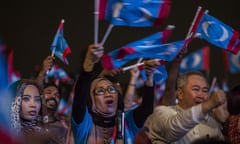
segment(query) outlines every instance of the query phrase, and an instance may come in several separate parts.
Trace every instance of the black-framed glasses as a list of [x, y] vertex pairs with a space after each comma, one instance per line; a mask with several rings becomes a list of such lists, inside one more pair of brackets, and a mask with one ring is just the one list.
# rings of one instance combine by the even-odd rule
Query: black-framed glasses
[[101, 87], [99, 87], [95, 88], [94, 93], [96, 95], [103, 95], [107, 92], [106, 91], [111, 94], [116, 94], [117, 92], [116, 88], [113, 86], [109, 86], [105, 89]]

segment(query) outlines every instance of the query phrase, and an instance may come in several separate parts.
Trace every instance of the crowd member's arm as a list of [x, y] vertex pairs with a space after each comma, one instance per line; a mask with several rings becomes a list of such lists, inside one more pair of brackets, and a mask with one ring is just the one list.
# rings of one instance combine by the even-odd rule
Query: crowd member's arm
[[135, 122], [138, 127], [142, 127], [145, 121], [149, 115], [153, 112], [154, 100], [154, 82], [153, 77], [156, 66], [159, 66], [160, 64], [161, 63], [157, 60], [148, 60], [144, 62], [144, 68], [146, 72], [147, 78], [144, 85], [144, 89], [142, 97], [142, 101], [141, 105], [137, 108], [135, 109], [134, 114], [134, 118]]
[[159, 103], [157, 104], [162, 105], [175, 105], [176, 103], [177, 94], [176, 93], [176, 87], [177, 79], [179, 71], [180, 61], [181, 61], [181, 57], [180, 56], [176, 58], [173, 62], [171, 66], [169, 71], [167, 80], [166, 81], [166, 87], [164, 91], [163, 95]]
[[134, 99], [136, 96], [136, 83], [140, 73], [139, 69], [137, 67], [130, 70], [131, 77], [129, 81], [129, 83], [126, 90], [124, 97], [124, 110], [127, 110], [131, 108], [134, 101]]
[[55, 57], [53, 56], [47, 56], [44, 60], [42, 64], [41, 70], [40, 71], [36, 79], [37, 83], [41, 86], [43, 86], [44, 81], [47, 71], [49, 71], [52, 67], [53, 66]]
[[76, 123], [80, 123], [83, 119], [86, 111], [87, 105], [88, 96], [90, 95], [90, 84], [95, 75], [93, 71], [95, 63], [97, 62], [102, 55], [103, 53], [103, 48], [97, 45], [90, 45], [87, 52], [86, 56], [84, 60], [83, 67], [82, 71], [81, 71], [75, 87], [74, 98], [72, 108], [72, 116]]
[[176, 93], [176, 87], [177, 79], [179, 71], [180, 64], [184, 55], [187, 51], [186, 47], [184, 50], [183, 48], [175, 58], [171, 66], [169, 71], [167, 80], [166, 81], [166, 87], [164, 91], [163, 95], [159, 103], [157, 104], [162, 105], [175, 105], [176, 103], [177, 94]]

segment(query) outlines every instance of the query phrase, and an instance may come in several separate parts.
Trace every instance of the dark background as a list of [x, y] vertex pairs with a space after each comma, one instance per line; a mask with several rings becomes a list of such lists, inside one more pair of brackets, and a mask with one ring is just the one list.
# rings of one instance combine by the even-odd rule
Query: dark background
[[[14, 50], [14, 66], [17, 71], [21, 72], [23, 77], [27, 78], [33, 75], [35, 65], [40, 65], [45, 57], [50, 54], [50, 46], [52, 42], [58, 26], [62, 18], [65, 18], [64, 35], [72, 51], [72, 52], [68, 57], [69, 65], [64, 65], [61, 61], [57, 60], [55, 61], [61, 66], [71, 75], [75, 75], [82, 64], [82, 60], [88, 45], [93, 43], [93, 12], [94, 5], [92, 0], [82, 1], [84, 0], [50, 0], [46, 1], [30, 0], [2, 1], [0, 4], [0, 34], [7, 47]], [[106, 52], [116, 48], [118, 48], [128, 43], [162, 30], [169, 24], [175, 25], [176, 27], [169, 41], [174, 41], [181, 40], [185, 38], [198, 6], [202, 6], [204, 9], [208, 9], [210, 15], [214, 16], [239, 31], [240, 21], [239, 2], [235, 0], [172, 0], [171, 10], [169, 16], [162, 26], [153, 28], [140, 28], [114, 27], [111, 32], [104, 46]], [[240, 79], [239, 74], [228, 74], [224, 72], [223, 65], [222, 50], [203, 40], [196, 40], [189, 45], [189, 53], [208, 44], [211, 48], [210, 54], [211, 54], [209, 74], [210, 82], [215, 75], [220, 84], [223, 78], [228, 78], [230, 87], [236, 84]], [[99, 26], [99, 41], [101, 40], [106, 30], [109, 23], [105, 21], [100, 21]], [[165, 64], [169, 67], [169, 61]]]

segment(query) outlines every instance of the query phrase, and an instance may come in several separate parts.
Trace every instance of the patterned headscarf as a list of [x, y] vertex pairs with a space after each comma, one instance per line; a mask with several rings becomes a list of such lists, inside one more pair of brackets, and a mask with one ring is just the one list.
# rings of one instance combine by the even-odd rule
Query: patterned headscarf
[[18, 134], [22, 131], [23, 128], [27, 128], [24, 130], [28, 129], [28, 131], [31, 131], [36, 128], [38, 129], [40, 128], [35, 127], [37, 123], [37, 122], [41, 120], [41, 118], [40, 116], [35, 120], [28, 122], [30, 121], [24, 121], [21, 117], [21, 110], [22, 96], [25, 89], [28, 85], [33, 85], [37, 87], [39, 91], [40, 95], [41, 94], [41, 90], [40, 88], [35, 81], [31, 80], [23, 79], [25, 80], [20, 80], [14, 83], [9, 87], [10, 93], [11, 93], [13, 98], [11, 108], [11, 124], [14, 131]]

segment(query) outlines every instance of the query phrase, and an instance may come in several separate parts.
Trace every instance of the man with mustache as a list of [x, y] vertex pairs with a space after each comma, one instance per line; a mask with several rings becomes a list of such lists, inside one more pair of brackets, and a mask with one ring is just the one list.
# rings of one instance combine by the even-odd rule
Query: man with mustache
[[68, 128], [67, 125], [64, 120], [61, 119], [57, 112], [59, 103], [60, 101], [60, 90], [56, 84], [49, 82], [44, 84], [44, 80], [47, 72], [52, 67], [54, 63], [53, 60], [56, 59], [52, 56], [48, 56], [43, 60], [43, 65], [40, 71], [36, 80], [43, 88], [43, 107], [42, 105], [43, 120], [44, 126], [47, 132], [47, 138], [51, 139], [51, 142], [55, 144], [65, 144], [67, 133]]

